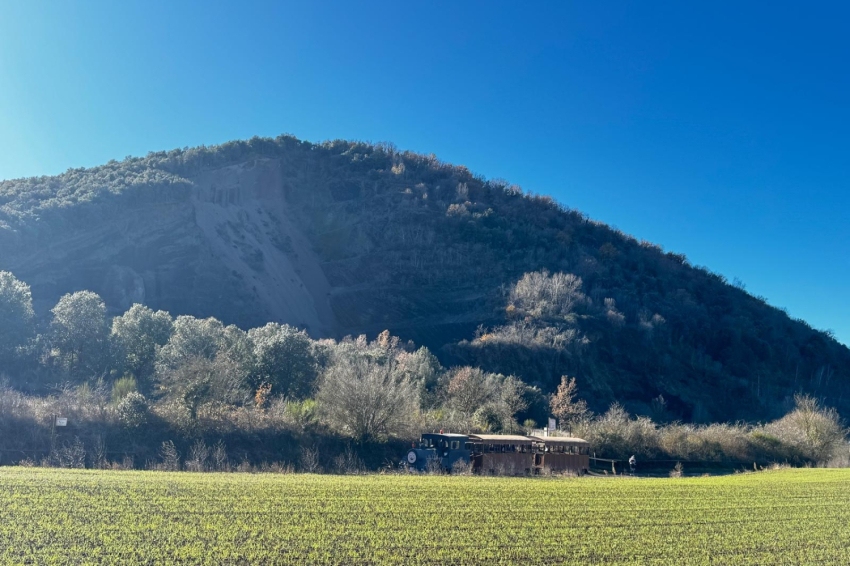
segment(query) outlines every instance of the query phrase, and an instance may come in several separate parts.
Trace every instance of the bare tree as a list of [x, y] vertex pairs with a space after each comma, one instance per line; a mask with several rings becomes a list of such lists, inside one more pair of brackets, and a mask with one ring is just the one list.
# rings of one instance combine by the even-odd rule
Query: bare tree
[[587, 418], [589, 412], [586, 402], [580, 399], [576, 399], [577, 393], [577, 387], [575, 378], [569, 378], [566, 376], [562, 376], [561, 381], [556, 393], [550, 398], [550, 408], [552, 413], [562, 424], [566, 423], [571, 425], [581, 421]]
[[821, 406], [817, 399], [806, 395], [795, 395], [795, 409], [781, 419], [768, 425], [767, 430], [786, 442], [796, 445], [808, 459], [819, 463], [826, 462], [838, 454], [840, 450], [846, 447], [846, 430], [840, 416], [834, 408], [826, 408]]
[[448, 381], [444, 388], [443, 395], [446, 405], [469, 417], [484, 405], [496, 399], [499, 393], [499, 385], [496, 374], [489, 374], [477, 368], [467, 366], [452, 370], [448, 377]]
[[514, 309], [521, 313], [535, 318], [566, 317], [571, 314], [577, 305], [585, 299], [585, 295], [581, 292], [582, 282], [581, 278], [575, 275], [560, 272], [550, 275], [547, 270], [527, 273], [519, 280], [511, 291], [510, 302]]
[[441, 395], [444, 405], [456, 414], [469, 421], [477, 428], [488, 431], [496, 431], [513, 427], [516, 413], [526, 408], [527, 404], [523, 395], [526, 385], [516, 377], [484, 372], [478, 368], [463, 367], [452, 370], [442, 388]]
[[219, 440], [213, 448], [211, 457], [213, 466], [216, 471], [223, 472], [230, 471], [230, 463], [225, 444], [222, 440]]
[[317, 397], [321, 413], [327, 423], [337, 430], [362, 442], [380, 439], [390, 436], [405, 436], [411, 432], [419, 411], [421, 387], [397, 369], [392, 359], [381, 362], [369, 357], [353, 356], [340, 356], [328, 369], [322, 377]]
[[304, 472], [311, 473], [316, 473], [320, 470], [319, 451], [316, 446], [309, 447], [305, 446], [301, 448], [300, 463], [301, 468]]
[[160, 456], [162, 460], [162, 464], [157, 468], [166, 471], [180, 471], [180, 455], [173, 442], [169, 440], [170, 441], [163, 442], [160, 451]]
[[209, 449], [206, 444], [202, 439], [199, 439], [191, 446], [187, 460], [186, 458], [185, 466], [187, 471], [203, 472], [208, 470]]

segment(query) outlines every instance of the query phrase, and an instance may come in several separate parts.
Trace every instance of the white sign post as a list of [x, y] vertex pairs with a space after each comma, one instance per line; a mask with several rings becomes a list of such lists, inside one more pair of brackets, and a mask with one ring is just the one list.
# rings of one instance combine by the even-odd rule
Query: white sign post
[[55, 426], [59, 427], [63, 427], [67, 426], [68, 419], [64, 417], [56, 417], [55, 424]]
[[548, 430], [553, 431], [557, 430], [557, 426], [556, 419], [550, 417], [548, 420]]

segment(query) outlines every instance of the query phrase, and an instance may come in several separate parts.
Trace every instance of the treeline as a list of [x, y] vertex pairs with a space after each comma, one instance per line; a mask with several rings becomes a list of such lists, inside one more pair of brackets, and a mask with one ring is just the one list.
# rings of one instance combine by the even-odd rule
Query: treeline
[[[358, 446], [374, 445], [396, 439], [410, 440], [426, 429], [518, 431], [533, 412], [542, 420], [546, 414], [546, 398], [539, 390], [514, 377], [463, 367], [445, 369], [428, 349], [406, 343], [384, 331], [372, 342], [363, 336], [339, 340], [313, 340], [302, 330], [274, 323], [245, 331], [212, 318], [178, 317], [137, 304], [118, 317], [109, 317], [104, 303], [95, 293], [84, 291], [64, 295], [41, 324], [35, 320], [29, 287], [7, 272], [0, 272], [0, 330], [3, 334], [2, 366], [4, 383], [3, 417], [15, 416], [18, 426], [44, 427], [49, 413], [70, 418], [73, 423], [106, 424], [133, 434], [137, 444], [152, 430], [169, 430], [184, 440], [225, 434], [278, 434], [345, 439]], [[7, 434], [4, 439], [22, 451], [28, 447], [18, 441], [30, 434]]]
[[[656, 398], [651, 415], [632, 417], [619, 404], [596, 416], [578, 396], [576, 380], [563, 378], [556, 392], [550, 395], [516, 377], [469, 366], [445, 368], [430, 351], [383, 332], [375, 339], [312, 340], [303, 330], [274, 323], [245, 331], [212, 318], [178, 317], [137, 304], [121, 315], [111, 318], [98, 295], [85, 291], [64, 295], [41, 324], [35, 320], [29, 287], [7, 272], [0, 272], [0, 352], [4, 382], [0, 397], [0, 461], [34, 461], [51, 465], [145, 466], [160, 469], [262, 469], [273, 461], [278, 468], [349, 471], [393, 465], [406, 442], [429, 430], [527, 433], [555, 414], [563, 429], [588, 439], [599, 457], [670, 458], [724, 462], [826, 463], [848, 455], [845, 432], [839, 416], [810, 397], [797, 396], [796, 406], [784, 418], [765, 425], [690, 425], [665, 422], [666, 406], [663, 397]], [[579, 279], [567, 274], [529, 273], [511, 290], [509, 308], [520, 329], [499, 328], [475, 341], [548, 340], [550, 345], [582, 347], [583, 339], [577, 327], [577, 312], [590, 313]], [[555, 337], [531, 331], [539, 318], [560, 321]], [[55, 429], [55, 417], [69, 418], [69, 428]], [[615, 306], [603, 302], [608, 317]]]

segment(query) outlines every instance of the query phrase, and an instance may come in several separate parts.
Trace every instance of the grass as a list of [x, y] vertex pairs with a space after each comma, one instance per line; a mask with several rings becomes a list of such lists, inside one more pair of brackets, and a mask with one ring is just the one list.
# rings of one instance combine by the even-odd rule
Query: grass
[[177, 564], [577, 564], [850, 564], [850, 470], [786, 470], [719, 477], [675, 479], [523, 479], [463, 477], [271, 475], [121, 472], [0, 468], [0, 562], [51, 564], [117, 563]]

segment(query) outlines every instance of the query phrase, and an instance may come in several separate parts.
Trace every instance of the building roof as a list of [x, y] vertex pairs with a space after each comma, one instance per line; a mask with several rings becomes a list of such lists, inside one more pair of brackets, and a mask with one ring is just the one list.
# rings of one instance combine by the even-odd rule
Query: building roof
[[553, 437], [532, 437], [534, 441], [542, 442], [548, 444], [565, 444], [580, 445], [589, 444], [586, 440], [576, 437]]
[[470, 434], [469, 437], [472, 440], [477, 440], [488, 443], [515, 444], [520, 443], [529, 444], [535, 440], [531, 437], [518, 435], [496, 435], [474, 434]]
[[423, 433], [423, 435], [439, 436], [453, 438], [463, 439], [467, 438], [471, 440], [493, 444], [529, 444], [533, 442], [540, 442], [546, 444], [585, 445], [589, 444], [586, 440], [576, 437], [555, 437], [551, 436], [547, 437], [515, 435], [489, 434], [468, 434], [468, 435], [453, 433]]

